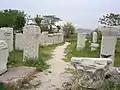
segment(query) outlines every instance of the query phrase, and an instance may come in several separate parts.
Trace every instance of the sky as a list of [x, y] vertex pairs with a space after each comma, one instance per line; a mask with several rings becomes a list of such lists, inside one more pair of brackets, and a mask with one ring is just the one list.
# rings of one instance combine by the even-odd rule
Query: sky
[[101, 16], [108, 13], [120, 13], [120, 0], [0, 0], [0, 10], [7, 9], [15, 9], [24, 10], [26, 14], [27, 13], [32, 16], [35, 16], [36, 14], [45, 15], [56, 15], [56, 16], [61, 18], [64, 22], [72, 22], [75, 26], [77, 28], [94, 29], [98, 27], [99, 25], [98, 21]]

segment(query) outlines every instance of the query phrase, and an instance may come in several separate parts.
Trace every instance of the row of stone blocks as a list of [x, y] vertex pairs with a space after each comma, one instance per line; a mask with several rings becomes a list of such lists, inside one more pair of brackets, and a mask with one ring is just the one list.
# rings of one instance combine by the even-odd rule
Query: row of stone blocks
[[[23, 61], [27, 59], [37, 60], [38, 58], [39, 47], [40, 43], [42, 45], [47, 45], [54, 44], [58, 43], [63, 42], [63, 34], [61, 33], [47, 34], [49, 33], [43, 32], [41, 35], [41, 31], [39, 27], [35, 25], [28, 25], [23, 28], [23, 33], [16, 34], [15, 43], [15, 45], [16, 49], [21, 50], [23, 50]], [[9, 52], [13, 51], [13, 28], [5, 27], [4, 28], [0, 28], [0, 74], [4, 73], [7, 69], [6, 67], [9, 54]]]
[[[46, 45], [50, 45], [60, 43], [64, 41], [64, 38], [62, 37], [64, 37], [62, 33], [58, 33], [48, 34], [48, 32], [41, 32], [43, 33], [38, 32], [40, 33], [35, 34], [37, 35], [36, 38], [37, 40], [38, 38], [38, 41], [39, 45], [43, 46]], [[18, 50], [23, 50], [25, 46], [25, 41], [26, 43], [25, 39], [26, 40], [25, 38], [28, 34], [27, 32], [26, 34], [24, 33], [25, 29], [24, 31], [25, 28], [23, 29], [23, 33], [16, 33], [15, 44], [15, 48]], [[32, 37], [30, 36], [33, 36], [33, 33], [31, 33], [31, 35], [30, 33], [27, 40], [30, 41], [28, 39]], [[30, 27], [27, 29], [29, 30], [29, 28], [34, 27], [35, 26], [30, 25], [25, 27], [28, 27]], [[41, 31], [39, 27], [37, 29], [40, 31]], [[33, 32], [35, 29], [36, 28], [33, 28]]]

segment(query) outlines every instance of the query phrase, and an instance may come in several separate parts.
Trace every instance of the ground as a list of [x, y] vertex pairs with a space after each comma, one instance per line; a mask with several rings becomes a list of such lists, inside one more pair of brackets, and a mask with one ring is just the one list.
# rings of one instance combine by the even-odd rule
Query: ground
[[65, 69], [70, 68], [74, 68], [69, 64], [71, 63], [68, 63], [63, 60], [64, 56], [65, 48], [71, 43], [66, 42], [65, 44], [60, 46], [56, 47], [52, 54], [52, 56], [51, 60], [50, 60], [47, 62], [50, 66], [50, 68], [43, 72], [40, 72], [34, 75], [35, 76], [37, 77], [30, 81], [31, 82], [35, 82], [33, 83], [34, 84], [35, 84], [36, 81], [37, 82], [38, 82], [40, 83], [36, 83], [36, 84], [37, 85], [32, 85], [35, 86], [34, 87], [29, 90], [62, 90], [63, 88], [63, 84], [69, 80], [70, 75], [71, 76], [70, 72], [69, 74], [64, 72], [67, 70]]

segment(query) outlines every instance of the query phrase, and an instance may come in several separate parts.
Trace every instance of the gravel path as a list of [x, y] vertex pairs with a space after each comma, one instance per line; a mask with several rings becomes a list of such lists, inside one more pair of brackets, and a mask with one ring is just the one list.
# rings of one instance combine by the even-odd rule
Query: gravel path
[[68, 63], [63, 60], [64, 56], [64, 54], [65, 48], [71, 43], [66, 42], [64, 45], [56, 47], [56, 48], [53, 53], [52, 59], [48, 61], [48, 63], [50, 66], [50, 68], [48, 70], [41, 73], [38, 73], [34, 76], [36, 76], [36, 78], [32, 80], [32, 82], [33, 84], [37, 82], [40, 82], [39, 85], [38, 84], [35, 88], [29, 89], [32, 90], [63, 90], [63, 84], [69, 80], [70, 74], [66, 73], [65, 72], [66, 68], [71, 68], [73, 67], [69, 64], [71, 63]]

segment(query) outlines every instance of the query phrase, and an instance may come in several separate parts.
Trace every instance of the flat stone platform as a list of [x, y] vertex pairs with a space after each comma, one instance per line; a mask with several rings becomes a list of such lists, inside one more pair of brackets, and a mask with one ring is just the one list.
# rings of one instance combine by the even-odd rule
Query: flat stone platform
[[36, 72], [36, 68], [33, 67], [21, 66], [20, 67], [8, 68], [8, 71], [5, 73], [1, 75], [0, 76], [0, 83], [10, 84], [15, 85], [19, 85], [22, 81], [22, 79], [23, 81], [25, 77], [27, 77], [31, 76]]

